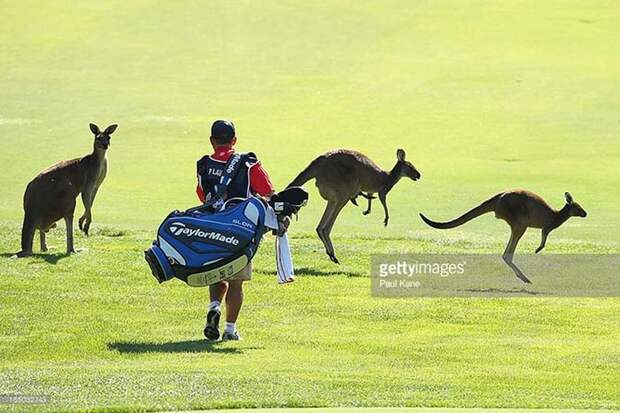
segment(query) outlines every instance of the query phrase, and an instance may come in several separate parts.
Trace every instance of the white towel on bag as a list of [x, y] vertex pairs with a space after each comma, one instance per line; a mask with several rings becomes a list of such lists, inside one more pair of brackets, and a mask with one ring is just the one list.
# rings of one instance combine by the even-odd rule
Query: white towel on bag
[[[279, 284], [286, 284], [294, 281], [294, 269], [287, 233], [280, 237], [276, 237], [275, 243], [276, 253], [276, 265]], [[277, 230], [279, 226], [276, 213], [272, 208], [268, 206], [264, 225], [269, 228]]]
[[292, 282], [295, 280], [294, 273], [294, 268], [287, 234], [285, 232], [284, 236], [276, 237], [276, 255], [277, 265], [278, 283], [283, 284]]

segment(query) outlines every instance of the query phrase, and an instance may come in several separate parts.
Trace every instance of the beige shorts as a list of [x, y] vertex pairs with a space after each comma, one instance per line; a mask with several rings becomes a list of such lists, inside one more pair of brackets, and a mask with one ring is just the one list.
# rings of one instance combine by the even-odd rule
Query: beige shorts
[[228, 280], [235, 280], [250, 281], [252, 277], [252, 263], [250, 262], [245, 268], [235, 275]]

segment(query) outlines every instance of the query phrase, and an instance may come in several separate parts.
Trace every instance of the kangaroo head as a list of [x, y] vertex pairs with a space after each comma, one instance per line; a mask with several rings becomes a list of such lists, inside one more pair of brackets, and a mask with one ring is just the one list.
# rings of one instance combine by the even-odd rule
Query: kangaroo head
[[394, 169], [396, 169], [399, 176], [404, 177], [408, 177], [413, 180], [416, 181], [421, 178], [421, 174], [419, 172], [412, 163], [406, 160], [406, 152], [402, 149], [397, 149], [397, 163]]
[[576, 202], [574, 200], [570, 193], [566, 192], [565, 193], [565, 197], [568, 208], [569, 206], [569, 211], [571, 216], [583, 217], [587, 217], [587, 212]]
[[110, 147], [110, 135], [116, 130], [118, 125], [115, 124], [108, 126], [102, 133], [99, 128], [96, 124], [90, 123], [90, 128], [91, 132], [95, 135], [95, 140], [94, 142], [95, 148], [106, 150]]

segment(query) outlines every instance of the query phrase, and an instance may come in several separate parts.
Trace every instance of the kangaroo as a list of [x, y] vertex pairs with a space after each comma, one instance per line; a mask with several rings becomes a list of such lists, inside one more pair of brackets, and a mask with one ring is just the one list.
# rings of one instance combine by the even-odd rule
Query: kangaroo
[[21, 238], [21, 251], [16, 254], [17, 258], [32, 255], [34, 232], [39, 229], [41, 251], [47, 252], [46, 234], [50, 229], [56, 227], [56, 221], [64, 218], [66, 225], [66, 254], [75, 253], [73, 235], [73, 218], [76, 205], [76, 198], [81, 193], [85, 210], [79, 221], [79, 227], [87, 236], [92, 220], [92, 208], [96, 194], [107, 173], [107, 165], [106, 152], [110, 145], [110, 135], [117, 129], [117, 125], [110, 125], [102, 133], [97, 125], [90, 123], [90, 129], [95, 137], [92, 153], [84, 157], [61, 162], [43, 171], [28, 184], [24, 195], [23, 204], [25, 212]]
[[342, 209], [349, 201], [353, 201], [360, 193], [364, 192], [363, 196], [369, 199], [369, 214], [372, 195], [377, 192], [385, 214], [384, 225], [388, 225], [389, 215], [386, 200], [387, 194], [402, 177], [408, 177], [416, 182], [422, 176], [412, 164], [405, 159], [406, 155], [404, 150], [397, 149], [397, 164], [388, 172], [383, 170], [370, 159], [361, 153], [356, 151], [340, 149], [329, 152], [319, 156], [310, 163], [288, 186], [301, 186], [311, 179], [316, 179], [315, 183], [321, 196], [328, 202], [326, 208], [316, 230], [319, 237], [323, 243], [327, 254], [334, 263], [339, 263], [334, 251], [330, 236], [334, 223]]
[[457, 218], [448, 222], [436, 222], [429, 219], [422, 214], [420, 216], [424, 222], [432, 227], [440, 229], [447, 229], [459, 226], [485, 213], [494, 212], [496, 217], [507, 222], [511, 228], [511, 236], [502, 257], [505, 262], [514, 272], [517, 277], [526, 283], [532, 283], [513, 262], [514, 253], [520, 239], [528, 228], [542, 228], [542, 237], [540, 245], [535, 252], [539, 253], [545, 246], [549, 233], [560, 226], [572, 216], [586, 217], [587, 213], [573, 198], [567, 191], [565, 195], [566, 203], [562, 209], [556, 210], [551, 207], [538, 195], [526, 190], [512, 190], [498, 194]]

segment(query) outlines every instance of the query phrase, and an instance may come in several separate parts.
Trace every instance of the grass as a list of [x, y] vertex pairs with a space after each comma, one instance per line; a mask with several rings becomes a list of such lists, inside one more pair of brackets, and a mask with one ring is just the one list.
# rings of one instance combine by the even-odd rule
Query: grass
[[[107, 237], [96, 232], [92, 238], [79, 240], [89, 250], [51, 263], [45, 256], [10, 263], [3, 273], [2, 372], [3, 387], [7, 393], [51, 394], [53, 405], [48, 409], [69, 407], [161, 410], [181, 408], [311, 406], [406, 406], [618, 408], [618, 339], [617, 298], [544, 298], [497, 299], [469, 298], [383, 299], [371, 297], [366, 265], [346, 264], [339, 274], [328, 263], [311, 264], [320, 253], [316, 240], [293, 237], [294, 246], [308, 253], [296, 255], [302, 274], [296, 284], [279, 287], [272, 272], [272, 254], [266, 242], [257, 261], [257, 276], [247, 289], [247, 300], [240, 328], [246, 339], [240, 343], [208, 344], [201, 339], [201, 324], [207, 296], [204, 289], [191, 289], [176, 281], [161, 287], [151, 279], [139, 257], [151, 234], [137, 233], [122, 237]], [[407, 250], [423, 249], [423, 243], [404, 239], [395, 246]], [[363, 241], [338, 239], [353, 249], [363, 247]], [[52, 241], [63, 242], [59, 235]]]
[[[616, 298], [372, 298], [368, 275], [372, 253], [443, 252], [500, 252], [509, 235], [506, 226], [489, 215], [453, 231], [439, 232], [423, 226], [416, 214], [421, 211], [436, 219], [452, 217], [502, 189], [528, 187], [559, 208], [568, 189], [590, 214], [586, 220], [573, 219], [551, 235], [545, 253], [619, 253], [620, 243], [617, 115], [619, 107], [620, 35], [616, 27], [620, 6], [606, 1], [521, 2], [456, 2], [300, 2], [153, 3], [145, 1], [92, 3], [5, 1], [1, 3], [0, 140], [0, 394], [45, 394], [51, 403], [34, 406], [0, 406], [1, 411], [141, 411], [257, 407], [358, 407], [365, 406], [620, 409], [620, 300]], [[208, 292], [174, 282], [157, 286], [141, 257], [162, 217], [173, 209], [194, 206], [194, 162], [208, 150], [207, 137], [212, 119], [233, 118], [237, 124], [241, 150], [256, 150], [277, 187], [282, 187], [317, 154], [337, 146], [359, 149], [387, 169], [394, 163], [396, 147], [403, 147], [423, 176], [420, 182], [402, 181], [388, 197], [392, 220], [384, 229], [379, 207], [367, 218], [359, 208], [347, 207], [337, 222], [333, 237], [342, 266], [331, 265], [312, 231], [325, 205], [310, 184], [311, 202], [290, 231], [299, 278], [292, 286], [275, 283], [271, 238], [264, 241], [239, 325], [244, 342], [208, 344], [200, 339]], [[95, 202], [93, 236], [75, 238], [81, 253], [65, 258], [61, 225], [49, 235], [50, 253], [22, 260], [7, 258], [17, 250], [23, 188], [38, 171], [58, 160], [87, 153], [91, 144], [89, 122], [120, 124], [110, 147], [110, 173]], [[534, 251], [540, 234], [531, 231], [521, 243], [519, 253]]]
[[[576, 411], [574, 410], [539, 409], [535, 410], [521, 409], [461, 409], [439, 408], [329, 408], [321, 410], [330, 413], [418, 413], [424, 412], [435, 413], [525, 413], [534, 411], [538, 413], [568, 413]], [[305, 409], [255, 409], [250, 411], [257, 413], [279, 413], [283, 412], [294, 413], [312, 413], [318, 411], [315, 409]], [[227, 413], [240, 410], [218, 410], [218, 412]], [[191, 413], [189, 412], [180, 412], [183, 413]], [[587, 412], [583, 410], [581, 412]]]
[[[526, 413], [530, 412], [543, 413], [572, 413], [576, 410], [537, 409], [536, 410], [520, 409], [462, 409], [440, 408], [329, 408], [320, 410], [329, 413], [423, 413], [506, 413]], [[283, 412], [290, 413], [313, 413], [318, 410], [310, 408], [306, 409], [258, 409], [248, 410], [254, 413], [279, 413]], [[239, 410], [216, 410], [222, 413], [239, 412]], [[589, 410], [581, 410], [581, 412], [586, 412]], [[193, 413], [191, 412], [179, 412], [182, 413]], [[206, 410], [201, 412], [209, 413]]]

